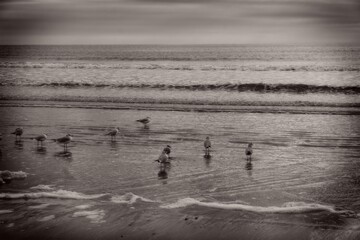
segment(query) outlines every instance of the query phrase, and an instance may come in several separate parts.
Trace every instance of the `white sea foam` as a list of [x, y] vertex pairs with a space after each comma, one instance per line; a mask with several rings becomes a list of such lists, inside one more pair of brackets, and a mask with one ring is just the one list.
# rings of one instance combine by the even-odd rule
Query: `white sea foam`
[[54, 190], [54, 189], [53, 185], [43, 185], [42, 184], [35, 186], [30, 188], [30, 189], [41, 190]]
[[115, 203], [128, 204], [132, 204], [136, 202], [139, 198], [141, 201], [148, 202], [155, 202], [155, 201], [136, 195], [130, 192], [120, 196], [113, 196], [111, 199], [111, 201]]
[[81, 200], [88, 199], [95, 199], [100, 198], [107, 195], [108, 194], [97, 194], [89, 195], [81, 193], [70, 191], [62, 190], [58, 190], [56, 191], [48, 192], [18, 193], [0, 193], [0, 199], [31, 199], [46, 198], [50, 198], [71, 199], [77, 199]]
[[22, 171], [13, 172], [8, 170], [3, 170], [5, 171], [0, 171], [0, 177], [4, 174], [8, 175], [12, 178], [10, 179], [22, 179], [26, 178], [28, 174]]
[[84, 205], [80, 205], [75, 207], [77, 209], [85, 209], [90, 208], [94, 205], [85, 204]]
[[215, 192], [217, 190], [216, 186], [215, 188], [210, 189], [207, 191], [211, 192]]
[[41, 205], [30, 206], [27, 208], [32, 209], [43, 209], [51, 205], [49, 204], [39, 204]]
[[83, 211], [75, 212], [73, 215], [73, 217], [85, 217], [91, 220], [92, 223], [101, 223], [106, 222], [102, 219], [105, 217], [105, 213], [104, 210], [95, 210], [91, 211]]
[[54, 215], [50, 215], [45, 217], [44, 217], [40, 219], [38, 219], [38, 221], [43, 222], [48, 221], [56, 218], [55, 217]]
[[12, 210], [0, 210], [0, 214], [4, 214], [11, 213], [14, 211]]
[[202, 202], [198, 200], [191, 198], [186, 198], [178, 200], [177, 202], [171, 204], [161, 205], [160, 207], [169, 209], [186, 207], [192, 205], [196, 205], [205, 207], [225, 209], [228, 210], [241, 210], [262, 213], [299, 213], [321, 211], [326, 211], [334, 213], [339, 213], [344, 211], [337, 211], [331, 206], [323, 205], [314, 203], [294, 202], [289, 202], [284, 204], [280, 207], [274, 206], [265, 207], [259, 206], [254, 206], [235, 203], [230, 203], [208, 202]]

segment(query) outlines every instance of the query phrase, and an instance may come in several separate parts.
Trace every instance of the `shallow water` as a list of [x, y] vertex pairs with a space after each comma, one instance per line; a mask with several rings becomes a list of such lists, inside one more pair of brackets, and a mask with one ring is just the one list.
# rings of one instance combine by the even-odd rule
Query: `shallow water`
[[[261, 215], [261, 219], [280, 224], [288, 221], [294, 224], [309, 224], [313, 226], [330, 226], [343, 229], [349, 226], [356, 235], [360, 225], [358, 218], [360, 211], [359, 197], [360, 189], [359, 163], [360, 143], [359, 115], [236, 113], [217, 113], [87, 109], [71, 108], [1, 107], [1, 129], [4, 138], [1, 143], [2, 155], [0, 170], [23, 171], [29, 174], [25, 180], [15, 180], [1, 187], [2, 210], [14, 210], [13, 216], [30, 211], [34, 217], [46, 222], [72, 215], [77, 217], [91, 215], [88, 220], [94, 224], [119, 224], [109, 217], [113, 204], [123, 204], [129, 208], [138, 203], [135, 211], [162, 211], [174, 211], [179, 208], [198, 215], [209, 216], [216, 209], [224, 209], [216, 215], [225, 217], [228, 211], [241, 215], [244, 221], [253, 222], [254, 213]], [[66, 154], [61, 146], [48, 140], [41, 149], [29, 138], [45, 132], [52, 139], [70, 133], [75, 136]], [[166, 144], [172, 145], [171, 163], [163, 173], [155, 161]], [[206, 136], [210, 136], [213, 146], [210, 159], [204, 158], [202, 143]], [[60, 209], [46, 206], [35, 211], [27, 208], [35, 204], [65, 205], [69, 210], [59, 216]], [[245, 160], [244, 150], [248, 142], [254, 142], [254, 155], [251, 164]], [[82, 204], [101, 207], [95, 212], [75, 213], [76, 206]], [[25, 131], [22, 142], [16, 142], [10, 133], [18, 126], [24, 127]], [[103, 134], [116, 126], [120, 127], [120, 134], [114, 142]], [[147, 116], [153, 118], [149, 128], [145, 128], [135, 120]], [[14, 217], [15, 225], [27, 226], [32, 221]], [[1, 214], [1, 218], [6, 218], [7, 214]], [[169, 210], [158, 210], [164, 207]]]

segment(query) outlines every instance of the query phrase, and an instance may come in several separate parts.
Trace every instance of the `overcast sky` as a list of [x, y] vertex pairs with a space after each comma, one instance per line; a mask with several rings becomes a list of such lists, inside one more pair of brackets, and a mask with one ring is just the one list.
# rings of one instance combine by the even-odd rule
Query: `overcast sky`
[[0, 0], [0, 44], [251, 44], [344, 43], [350, 42], [355, 43], [360, 40], [360, 0], [188, 0], [5, 0]]

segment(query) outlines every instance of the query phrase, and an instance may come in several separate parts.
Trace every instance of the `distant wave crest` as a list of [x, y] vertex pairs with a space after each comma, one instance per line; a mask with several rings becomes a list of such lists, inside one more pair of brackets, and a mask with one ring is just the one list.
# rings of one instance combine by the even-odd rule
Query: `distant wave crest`
[[102, 88], [122, 88], [145, 89], [175, 90], [198, 91], [213, 91], [246, 92], [246, 91], [262, 93], [296, 93], [300, 94], [307, 93], [329, 93], [352, 94], [360, 94], [360, 86], [338, 86], [318, 85], [296, 84], [276, 84], [254, 83], [234, 84], [230, 83], [220, 84], [203, 84], [181, 85], [155, 84], [122, 84], [100, 83], [91, 83], [69, 82], [36, 83], [29, 84], [6, 82], [8, 83], [0, 83], [0, 86], [17, 86], [15, 85], [24, 86], [51, 87], [58, 87], [75, 88], [79, 87]]
[[152, 70], [162, 70], [185, 71], [282, 71], [289, 72], [287, 71], [298, 72], [329, 72], [327, 71], [336, 72], [360, 72], [360, 66], [356, 65], [323, 65], [325, 66], [317, 65], [283, 65], [279, 66], [275, 65], [249, 65], [249, 66], [233, 64], [229, 65], [201, 65], [179, 64], [171, 64], [145, 63], [108, 63], [104, 64], [100, 63], [59, 62], [58, 62], [0, 62], [0, 68], [17, 68], [21, 69], [32, 68], [65, 69], [122, 69]]

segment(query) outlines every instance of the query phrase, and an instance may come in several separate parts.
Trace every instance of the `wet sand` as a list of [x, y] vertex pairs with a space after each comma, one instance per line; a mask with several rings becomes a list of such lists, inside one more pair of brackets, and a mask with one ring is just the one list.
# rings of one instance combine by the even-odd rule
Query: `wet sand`
[[[357, 115], [289, 114], [218, 112], [201, 112], [118, 109], [96, 109], [36, 107], [4, 107], [0, 108], [1, 116], [0, 124], [2, 157], [0, 163], [0, 170], [22, 171], [27, 173], [27, 177], [0, 186], [0, 227], [1, 239], [214, 239], [358, 239], [360, 235], [358, 182], [359, 130], [356, 124], [359, 120]], [[63, 152], [63, 147], [49, 140], [40, 149], [30, 138], [44, 132], [52, 139], [71, 133], [75, 139], [70, 143], [68, 152]], [[159, 174], [159, 167], [155, 161], [166, 144], [172, 145], [172, 162], [165, 174]], [[214, 207], [197, 205], [179, 206], [172, 208], [163, 207], [188, 198], [207, 203], [214, 203]], [[213, 144], [212, 159], [203, 158], [202, 144], [206, 136], [210, 136]], [[254, 142], [254, 156], [251, 164], [246, 162], [244, 152], [248, 141]], [[116, 126], [121, 129], [116, 141], [112, 141], [105, 133]], [[24, 129], [22, 140], [17, 142], [11, 132], [21, 125]], [[134, 121], [147, 116], [152, 117], [148, 129]], [[284, 205], [291, 202], [302, 203], [293, 209]], [[302, 211], [303, 205], [312, 210]], [[258, 211], [260, 207], [268, 212]]]
[[[77, 218], [71, 217], [71, 211], [64, 209], [62, 213], [56, 215], [54, 219], [46, 222], [41, 222], [32, 217], [30, 213], [21, 215], [27, 218], [26, 222], [17, 220], [19, 214], [13, 214], [7, 217], [1, 216], [1, 223], [0, 227], [1, 231], [2, 239], [33, 239], [37, 238], [52, 239], [240, 239], [270, 239], [268, 240], [291, 239], [358, 239], [360, 235], [359, 229], [335, 225], [330, 226], [324, 223], [323, 225], [314, 225], [310, 223], [295, 223], [285, 219], [281, 222], [262, 218], [263, 217], [255, 214], [251, 215], [238, 212], [233, 212], [217, 211], [206, 209], [201, 209], [191, 208], [186, 211], [175, 211], [148, 209], [144, 211], [139, 211], [135, 209], [126, 209], [112, 206], [106, 209], [106, 222], [102, 223], [92, 223], [86, 218]], [[16, 222], [15, 226], [11, 226], [11, 222]]]

